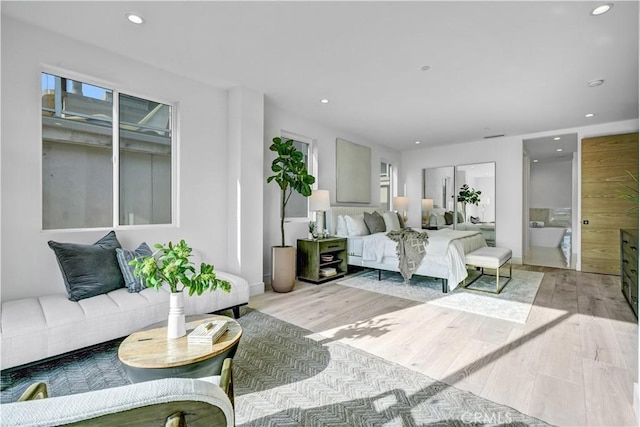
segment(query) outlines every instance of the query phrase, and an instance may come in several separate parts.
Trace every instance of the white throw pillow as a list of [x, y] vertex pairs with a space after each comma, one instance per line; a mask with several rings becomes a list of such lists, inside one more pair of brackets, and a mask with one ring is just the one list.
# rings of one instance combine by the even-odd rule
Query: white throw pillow
[[435, 213], [430, 216], [430, 226], [437, 226], [446, 225], [446, 220], [444, 216], [445, 215]]
[[349, 236], [348, 235], [348, 231], [346, 222], [345, 217], [344, 215], [338, 215], [337, 217], [336, 232], [336, 236], [345, 237]]
[[385, 221], [386, 231], [398, 231], [401, 229], [397, 213], [395, 212], [385, 212], [383, 215], [384, 223]]
[[357, 236], [368, 235], [369, 231], [364, 221], [363, 215], [357, 217], [349, 215], [345, 215], [345, 219], [348, 233], [349, 236]]

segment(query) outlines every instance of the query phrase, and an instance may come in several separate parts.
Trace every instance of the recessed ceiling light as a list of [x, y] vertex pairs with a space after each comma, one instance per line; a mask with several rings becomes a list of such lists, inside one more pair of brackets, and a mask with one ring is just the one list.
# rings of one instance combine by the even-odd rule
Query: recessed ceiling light
[[555, 142], [556, 141], [562, 139], [559, 137], [554, 137]]
[[564, 150], [561, 148], [557, 148], [556, 150], [557, 152], [561, 152]]
[[129, 14], [126, 14], [126, 18], [132, 23], [136, 24], [140, 24], [144, 23], [144, 19], [140, 16], [136, 14], [131, 13], [127, 13]]
[[320, 102], [324, 104], [330, 103], [329, 102], [329, 100], [327, 99], [321, 99], [321, 100]]
[[584, 115], [586, 116], [584, 117], [588, 118], [592, 117], [596, 114], [592, 113], [588, 113]]
[[535, 163], [539, 162], [539, 160], [535, 159], [532, 161]]
[[596, 7], [596, 8], [591, 11], [591, 15], [596, 16], [601, 15], [609, 11], [613, 6], [614, 5], [610, 3], [606, 3]]
[[421, 143], [420, 141], [415, 141], [416, 146], [417, 145]]
[[596, 87], [600, 86], [604, 83], [604, 79], [595, 79], [597, 80], [592, 80], [587, 82], [587, 86], [590, 87]]
[[423, 71], [427, 71], [431, 69], [431, 67], [427, 65], [425, 65], [420, 68], [422, 72]]

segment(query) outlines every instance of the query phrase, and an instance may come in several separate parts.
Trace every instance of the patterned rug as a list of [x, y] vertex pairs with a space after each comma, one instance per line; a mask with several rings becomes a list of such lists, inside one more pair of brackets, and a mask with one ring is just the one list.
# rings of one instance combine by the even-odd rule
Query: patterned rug
[[[378, 281], [378, 272], [374, 270], [368, 270], [354, 277], [339, 281], [338, 284], [423, 302], [427, 303], [520, 323], [526, 323], [527, 318], [543, 277], [544, 273], [514, 269], [512, 278], [500, 294], [494, 294], [468, 289], [464, 289], [461, 285], [446, 294], [442, 292], [442, 281], [438, 279], [421, 276], [413, 276], [409, 285], [405, 285], [400, 274], [389, 271], [382, 271], [382, 280]], [[475, 282], [472, 286], [495, 291], [495, 277], [486, 275]], [[478, 275], [476, 271], [470, 271], [470, 275]], [[500, 282], [504, 283], [505, 279], [501, 277]]]
[[[428, 378], [416, 372], [338, 342], [328, 340], [296, 326], [247, 308], [239, 320], [243, 328], [243, 336], [234, 359], [234, 379], [237, 426], [482, 426], [489, 425], [512, 426], [548, 425], [543, 422], [512, 409]], [[128, 384], [117, 357], [119, 339], [19, 370], [3, 371], [1, 375], [1, 402], [14, 401], [31, 382], [46, 381], [51, 396], [76, 393]]]

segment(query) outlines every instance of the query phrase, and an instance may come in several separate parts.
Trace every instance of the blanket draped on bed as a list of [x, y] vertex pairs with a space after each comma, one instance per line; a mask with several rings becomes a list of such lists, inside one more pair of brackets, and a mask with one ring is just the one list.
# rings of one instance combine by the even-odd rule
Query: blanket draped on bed
[[426, 244], [428, 244], [428, 237], [426, 232], [419, 232], [410, 228], [406, 228], [398, 231], [391, 231], [386, 234], [388, 238], [398, 243], [396, 251], [399, 259], [399, 269], [404, 280], [407, 284], [418, 267], [425, 255], [426, 251]]

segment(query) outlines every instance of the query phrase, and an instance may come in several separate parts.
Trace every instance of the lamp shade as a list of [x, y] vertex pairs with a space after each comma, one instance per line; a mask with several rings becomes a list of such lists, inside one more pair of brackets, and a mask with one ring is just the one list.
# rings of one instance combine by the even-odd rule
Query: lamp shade
[[330, 211], [330, 196], [328, 190], [313, 190], [312, 194], [309, 198], [309, 211]]
[[425, 212], [431, 212], [433, 209], [433, 199], [422, 199], [422, 210]]
[[393, 198], [393, 206], [395, 210], [400, 212], [407, 211], [409, 205], [409, 201], [407, 197], [399, 196]]

